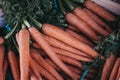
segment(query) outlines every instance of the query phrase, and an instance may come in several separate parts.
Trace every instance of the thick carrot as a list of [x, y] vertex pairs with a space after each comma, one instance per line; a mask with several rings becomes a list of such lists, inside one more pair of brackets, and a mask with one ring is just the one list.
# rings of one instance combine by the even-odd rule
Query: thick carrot
[[100, 25], [104, 28], [109, 32], [112, 32], [112, 28], [111, 30], [110, 26], [108, 26], [105, 22], [92, 12], [89, 10], [85, 8], [84, 7], [84, 11], [86, 11], [89, 16], [93, 19]]
[[35, 61], [39, 63], [39, 65], [40, 65], [46, 69], [48, 71], [58, 80], [64, 80], [56, 70], [50, 65], [42, 58], [37, 50], [32, 48], [31, 50], [31, 54], [32, 56], [35, 60]]
[[109, 77], [112, 70], [113, 66], [115, 62], [116, 57], [112, 54], [111, 54], [107, 59], [104, 64], [102, 72], [101, 79], [99, 80], [108, 80], [108, 76]]
[[3, 67], [4, 59], [5, 51], [4, 46], [1, 45], [0, 48], [0, 80], [3, 80], [4, 78], [3, 71]]
[[44, 24], [42, 28], [42, 30], [45, 34], [55, 38], [69, 45], [71, 45], [71, 46], [80, 50], [93, 57], [98, 57], [99, 54], [89, 46], [85, 44], [84, 43], [77, 40], [72, 37], [66, 32], [60, 29], [53, 25], [48, 24]]
[[90, 26], [89, 26], [83, 21], [78, 17], [75, 15], [71, 13], [67, 13], [65, 17], [66, 17], [66, 19], [68, 22], [69, 23], [76, 27], [83, 33], [91, 39], [91, 40], [100, 41], [100, 40], [97, 35]]
[[109, 12], [100, 6], [93, 2], [89, 0], [86, 0], [84, 4], [85, 8], [86, 7], [101, 17], [108, 21], [115, 21], [116, 19], [116, 17], [114, 16]]
[[28, 80], [29, 78], [28, 79], [29, 73], [29, 63], [30, 49], [29, 51], [30, 47], [29, 49], [29, 43], [30, 37], [29, 33], [27, 29], [21, 29], [19, 33], [19, 38], [18, 42], [19, 48], [20, 62], [20, 76], [21, 74], [20, 79], [23, 80]]
[[20, 76], [19, 69], [17, 62], [17, 59], [15, 53], [11, 50], [9, 50], [8, 55], [8, 59], [12, 73], [14, 80], [20, 80]]
[[74, 27], [76, 26], [70, 25], [69, 25], [67, 29], [69, 29], [76, 32], [79, 32], [78, 28]]
[[1, 46], [4, 42], [4, 41], [3, 37], [0, 37], [0, 44]]
[[53, 51], [51, 47], [48, 43], [44, 38], [42, 35], [42, 33], [38, 31], [35, 27], [31, 27], [30, 26], [29, 31], [32, 37], [37, 43], [46, 53], [60, 68], [71, 77], [73, 78], [73, 80], [74, 80], [74, 78], [73, 74], [72, 73], [62, 61], [58, 58], [57, 54]]
[[30, 65], [38, 70], [40, 74], [46, 78], [46, 79], [51, 80], [56, 80], [50, 73], [38, 64], [30, 57]]
[[115, 79], [117, 75], [118, 70], [120, 65], [120, 58], [117, 58], [117, 59], [112, 70], [109, 80], [115, 80]]
[[67, 32], [73, 37], [77, 39], [82, 42], [86, 43], [86, 44], [91, 46], [92, 47], [95, 45], [92, 43], [84, 37], [81, 35], [69, 29], [64, 30]]
[[[31, 70], [29, 72], [30, 73], [30, 80], [40, 80], [40, 79], [37, 78], [37, 76]], [[41, 80], [42, 80], [42, 79]]]
[[74, 48], [62, 42], [51, 37], [46, 35], [47, 36], [44, 35], [45, 38], [50, 45], [58, 48], [72, 52], [78, 55], [89, 57], [90, 57], [90, 56], [86, 54], [81, 51]]
[[3, 72], [4, 76], [4, 80], [6, 80], [6, 75], [8, 67], [8, 62], [7, 58], [4, 59]]
[[57, 54], [66, 56], [72, 58], [76, 60], [88, 62], [92, 62], [92, 59], [82, 56], [77, 55], [71, 52], [70, 52], [60, 49], [53, 47], [52, 48]]
[[116, 78], [116, 80], [120, 80], [120, 66], [119, 64], [119, 68]]

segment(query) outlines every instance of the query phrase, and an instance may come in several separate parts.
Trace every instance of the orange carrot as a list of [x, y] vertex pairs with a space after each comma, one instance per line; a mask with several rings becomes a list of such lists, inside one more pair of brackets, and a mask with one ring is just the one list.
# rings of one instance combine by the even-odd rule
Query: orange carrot
[[11, 50], [9, 50], [8, 55], [8, 59], [12, 73], [13, 77], [14, 80], [20, 80], [20, 76], [19, 69], [17, 62], [17, 59], [14, 52]]
[[93, 2], [89, 0], [86, 0], [84, 4], [85, 8], [86, 7], [101, 17], [108, 21], [115, 21], [116, 19], [116, 17], [114, 16], [109, 12], [100, 6]]
[[3, 37], [0, 37], [0, 44], [1, 46], [4, 42], [4, 41]]
[[30, 80], [41, 80], [43, 79], [38, 79], [34, 73], [30, 70], [29, 72], [30, 74]]
[[7, 58], [4, 59], [3, 72], [4, 76], [4, 80], [6, 80], [5, 77], [6, 79], [6, 75], [8, 67], [8, 62]]
[[110, 26], [108, 26], [105, 22], [92, 12], [89, 10], [85, 8], [84, 7], [84, 11], [86, 11], [89, 16], [93, 19], [100, 25], [104, 28], [109, 32], [112, 32], [112, 28], [111, 30]]
[[36, 42], [46, 53], [60, 68], [71, 77], [73, 78], [73, 80], [74, 80], [74, 78], [73, 74], [72, 73], [62, 61], [58, 58], [57, 54], [53, 51], [51, 47], [48, 43], [44, 38], [42, 35], [42, 33], [38, 31], [35, 27], [31, 27], [30, 26], [29, 31], [32, 37]]
[[50, 45], [58, 48], [72, 52], [78, 55], [85, 56], [86, 57], [90, 57], [90, 56], [86, 54], [81, 51], [74, 48], [62, 42], [51, 37], [46, 35], [46, 37], [44, 34], [44, 37]]
[[29, 33], [27, 29], [21, 29], [19, 33], [19, 38], [18, 42], [19, 48], [20, 62], [20, 75], [21, 75], [20, 79], [23, 80], [28, 80], [29, 72], [29, 63], [30, 49], [29, 51], [30, 47], [29, 49], [29, 43], [30, 37]]
[[119, 64], [119, 68], [116, 78], [116, 80], [120, 80], [120, 66]]
[[106, 37], [109, 33], [99, 25], [93, 20], [95, 19], [93, 19], [82, 9], [78, 7], [76, 8], [75, 8], [73, 12], [74, 12], [75, 16], [76, 15], [86, 23], [97, 33], [100, 35], [103, 35], [101, 36]]
[[59, 80], [63, 80], [63, 79], [57, 71], [50, 65], [42, 58], [37, 50], [32, 48], [31, 50], [31, 54], [32, 56], [36, 61], [37, 63], [38, 61], [39, 65], [41, 65], [43, 67], [52, 74], [55, 78]]
[[[90, 26], [89, 26], [83, 21], [78, 17], [75, 15], [71, 13], [67, 13], [65, 17], [66, 17], [66, 19], [68, 22], [69, 23], [75, 26], [76, 27], [83, 33], [91, 39], [96, 41], [100, 41], [100, 40], [97, 35], [93, 30], [93, 28], [92, 30]], [[43, 24], [43, 26], [44, 26], [44, 25]]]
[[115, 62], [116, 57], [112, 54], [111, 54], [107, 59], [104, 64], [102, 72], [101, 79], [99, 80], [108, 80], [108, 76], [109, 77], [112, 70], [113, 66]]
[[0, 48], [0, 80], [3, 80], [4, 79], [3, 70], [3, 65], [5, 52], [4, 46], [1, 45]]
[[109, 80], [115, 80], [116, 76], [117, 76], [117, 72], [119, 68], [120, 64], [120, 58], [117, 58], [117, 59], [112, 70]]
[[95, 45], [92, 43], [84, 37], [82, 35], [78, 34], [75, 32], [69, 29], [64, 30], [67, 32], [73, 37], [79, 40], [80, 41], [85, 43], [91, 46], [92, 47]]
[[19, 33], [17, 32], [15, 36], [17, 43], [19, 42]]
[[69, 25], [67, 29], [69, 29], [76, 32], [79, 32], [78, 28], [74, 27], [76, 26], [70, 25]]
[[56, 80], [50, 73], [38, 64], [30, 57], [30, 65], [38, 70], [40, 74], [46, 78], [46, 79], [51, 80]]
[[77, 55], [73, 53], [60, 49], [53, 47], [52, 48], [57, 54], [66, 56], [72, 58], [76, 60], [88, 62], [92, 62], [92, 59], [82, 56]]
[[77, 40], [72, 37], [66, 32], [60, 29], [53, 25], [48, 24], [44, 24], [42, 28], [42, 30], [45, 34], [55, 38], [69, 45], [71, 45], [71, 46], [80, 50], [93, 57], [98, 57], [99, 54], [89, 46], [85, 44], [84, 43]]

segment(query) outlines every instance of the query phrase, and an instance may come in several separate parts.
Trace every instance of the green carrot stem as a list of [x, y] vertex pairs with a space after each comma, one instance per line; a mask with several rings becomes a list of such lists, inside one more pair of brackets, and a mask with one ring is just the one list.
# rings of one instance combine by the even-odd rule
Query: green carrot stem
[[72, 0], [72, 1], [80, 3], [83, 3], [84, 5], [85, 0]]
[[[24, 24], [29, 28], [31, 27], [30, 23], [25, 19], [23, 19]], [[24, 27], [24, 25], [21, 26]]]

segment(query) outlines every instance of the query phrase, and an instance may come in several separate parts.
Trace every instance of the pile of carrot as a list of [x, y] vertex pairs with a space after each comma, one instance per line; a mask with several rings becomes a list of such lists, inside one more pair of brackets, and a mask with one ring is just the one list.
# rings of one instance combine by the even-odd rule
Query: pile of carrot
[[[74, 11], [65, 14], [66, 21], [68, 22], [69, 26], [64, 30], [54, 25], [45, 23], [43, 24], [40, 23], [36, 20], [30, 16], [22, 21], [23, 23], [19, 31], [16, 31], [15, 36], [14, 36], [16, 40], [18, 49], [18, 52], [15, 51], [11, 49], [9, 49], [5, 52], [5, 46], [4, 48], [5, 39], [2, 37], [0, 37], [0, 80], [5, 80], [8, 67], [10, 67], [11, 73], [14, 80], [79, 80], [84, 72], [85, 68], [83, 65], [83, 62], [92, 63], [96, 58], [100, 57], [100, 59], [104, 59], [104, 55], [99, 55], [98, 51], [94, 50], [95, 45], [100, 42], [103, 38], [107, 37], [112, 31], [111, 27], [103, 20], [110, 22], [111, 21], [116, 21], [117, 19], [114, 15], [101, 7], [93, 2], [89, 0], [86, 0], [84, 4], [84, 8], [76, 7], [72, 10]], [[104, 64], [101, 76], [101, 80], [119, 80], [120, 76], [120, 58], [115, 56], [112, 53], [106, 60]], [[92, 67], [87, 74], [84, 79], [85, 80], [92, 80], [96, 78], [95, 74], [97, 74], [97, 69], [93, 67]], [[34, 26], [30, 25], [31, 21]], [[61, 0], [58, 0], [59, 3], [61, 3]], [[37, 30], [39, 26], [40, 30]], [[67, 3], [67, 0], [64, 1]], [[4, 54], [7, 53], [7, 56]]]

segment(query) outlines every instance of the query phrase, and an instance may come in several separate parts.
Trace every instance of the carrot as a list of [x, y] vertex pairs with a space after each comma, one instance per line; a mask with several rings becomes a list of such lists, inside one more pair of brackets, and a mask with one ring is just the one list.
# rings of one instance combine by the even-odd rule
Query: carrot
[[52, 48], [57, 54], [66, 56], [72, 58], [76, 60], [88, 62], [92, 62], [92, 59], [82, 56], [77, 55], [71, 52], [70, 52], [60, 49], [53, 47]]
[[115, 63], [111, 73], [110, 76], [109, 80], [115, 80], [116, 76], [117, 76], [117, 72], [119, 68], [120, 62], [120, 58], [117, 58], [116, 62]]
[[44, 35], [44, 37], [50, 45], [61, 49], [69, 51], [81, 56], [90, 57], [90, 56], [86, 54], [81, 51], [74, 48], [62, 42], [51, 37], [46, 35]]
[[67, 29], [69, 29], [76, 32], [79, 32], [78, 28], [74, 27], [76, 26], [70, 25], [69, 25]]
[[32, 48], [31, 50], [31, 54], [32, 56], [35, 60], [35, 61], [39, 63], [39, 65], [40, 65], [46, 69], [48, 71], [58, 80], [63, 80], [63, 79], [57, 71], [50, 65], [40, 56], [38, 51], [37, 50]]
[[30, 26], [29, 31], [32, 37], [36, 42], [46, 53], [60, 68], [71, 77], [73, 78], [73, 80], [74, 80], [74, 78], [73, 74], [72, 73], [62, 61], [58, 58], [57, 54], [53, 51], [51, 47], [48, 43], [44, 38], [42, 35], [42, 33], [38, 31], [35, 27], [31, 27]]
[[3, 72], [4, 76], [4, 80], [6, 80], [5, 77], [6, 79], [6, 75], [8, 67], [8, 62], [7, 58], [4, 59]]
[[56, 80], [50, 73], [38, 64], [30, 57], [30, 65], [35, 68], [37, 69], [35, 70], [38, 70], [40, 74], [46, 78], [46, 79], [51, 80]]
[[119, 68], [116, 78], [116, 80], [120, 80], [120, 66], [119, 64]]
[[116, 19], [116, 17], [114, 16], [109, 12], [95, 3], [89, 0], [86, 0], [84, 4], [85, 8], [86, 7], [98, 15], [104, 19], [108, 21], [115, 21]]
[[78, 34], [75, 32], [69, 29], [64, 30], [67, 32], [73, 37], [79, 40], [80, 41], [85, 43], [91, 46], [92, 47], [95, 45], [92, 43], [84, 37], [82, 35]]
[[21, 29], [19, 33], [19, 38], [18, 42], [19, 48], [20, 62], [20, 75], [21, 75], [20, 79], [23, 80], [28, 80], [29, 72], [29, 63], [30, 49], [29, 51], [30, 47], [29, 49], [29, 43], [30, 37], [29, 33], [27, 29]]
[[0, 37], [0, 44], [1, 46], [4, 42], [4, 41], [3, 37]]
[[[97, 34], [94, 32], [93, 29], [92, 30], [90, 26], [87, 25], [84, 21], [82, 21], [80, 18], [73, 14], [72, 13], [67, 13], [65, 17], [66, 17], [66, 19], [68, 23], [72, 24], [73, 26], [77, 27], [81, 32], [84, 33], [85, 35], [88, 36], [91, 40], [100, 41], [100, 39], [98, 37]], [[43, 25], [44, 26], [44, 25]], [[43, 28], [44, 28], [44, 27]]]
[[[37, 78], [36, 75], [30, 70], [29, 74], [30, 73], [30, 80], [40, 80], [40, 79]], [[42, 80], [42, 79], [41, 80]]]
[[100, 25], [104, 28], [109, 32], [112, 32], [112, 28], [111, 30], [110, 26], [108, 26], [105, 22], [92, 12], [89, 10], [85, 8], [84, 7], [84, 11], [86, 11], [89, 16], [93, 19]]
[[48, 24], [44, 24], [42, 28], [42, 30], [45, 34], [55, 38], [71, 46], [80, 50], [93, 57], [97, 57], [99, 54], [89, 46], [77, 40], [72, 37], [66, 32], [60, 29], [53, 25]]
[[17, 59], [14, 52], [11, 50], [9, 50], [8, 55], [8, 59], [12, 73], [14, 80], [20, 80], [20, 76], [19, 69], [17, 62]]
[[115, 62], [116, 57], [112, 54], [111, 54], [107, 59], [104, 64], [102, 72], [101, 79], [99, 80], [108, 80], [108, 76], [109, 77], [112, 70], [113, 66]]
[[102, 36], [105, 37], [109, 34], [108, 32], [95, 22], [95, 20], [90, 17], [84, 10], [78, 7], [76, 8], [75, 8], [73, 12], [74, 12], [75, 16], [76, 15], [86, 23], [97, 33]]
[[4, 79], [3, 75], [4, 77], [3, 72], [3, 65], [5, 52], [4, 46], [1, 45], [0, 48], [0, 80], [3, 80]]
[[17, 32], [15, 36], [17, 43], [19, 42], [19, 33]]

